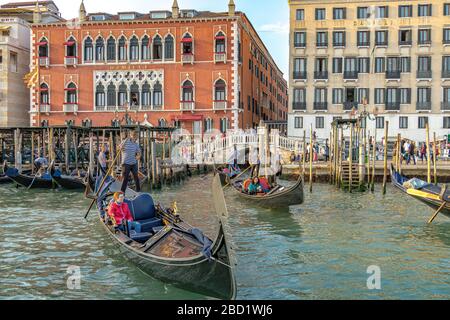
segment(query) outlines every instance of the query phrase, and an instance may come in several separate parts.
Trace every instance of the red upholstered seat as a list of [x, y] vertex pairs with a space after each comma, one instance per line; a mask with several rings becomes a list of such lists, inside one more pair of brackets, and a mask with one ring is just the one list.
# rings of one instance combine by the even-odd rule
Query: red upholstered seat
[[268, 181], [265, 177], [261, 177], [260, 179], [259, 177], [260, 183], [261, 185], [264, 190], [270, 190], [270, 185]]
[[251, 183], [252, 180], [250, 179], [248, 179], [244, 181], [243, 185], [243, 189], [246, 191], [248, 191], [248, 188]]

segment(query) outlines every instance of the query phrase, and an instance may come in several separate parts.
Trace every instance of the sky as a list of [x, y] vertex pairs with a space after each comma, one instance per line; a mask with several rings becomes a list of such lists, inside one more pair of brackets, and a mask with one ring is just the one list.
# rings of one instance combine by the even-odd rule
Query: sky
[[[287, 0], [234, 0], [236, 5], [236, 10], [244, 12], [248, 17], [269, 50], [276, 63], [284, 73], [286, 79], [287, 78], [289, 65], [289, 9]], [[120, 11], [128, 11], [147, 12], [151, 10], [171, 10], [173, 0], [84, 0], [87, 12], [103, 12], [116, 13]], [[228, 0], [178, 0], [180, 9], [195, 9], [199, 11], [205, 10], [216, 11], [228, 11]], [[64, 18], [69, 19], [74, 18], [78, 16], [78, 11], [81, 0], [53, 0], [59, 8]], [[18, 0], [0, 0], [1, 5], [8, 2], [15, 2]]]

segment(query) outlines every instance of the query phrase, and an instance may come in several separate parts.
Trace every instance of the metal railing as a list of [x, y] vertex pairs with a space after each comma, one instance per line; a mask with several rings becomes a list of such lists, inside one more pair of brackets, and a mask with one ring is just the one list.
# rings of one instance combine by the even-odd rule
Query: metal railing
[[294, 111], [297, 110], [306, 110], [306, 102], [293, 102], [292, 105], [292, 107]]
[[344, 71], [344, 75], [343, 76], [345, 80], [357, 80], [359, 75], [359, 72], [357, 71]]
[[315, 71], [314, 74], [314, 79], [317, 80], [327, 80], [328, 78], [328, 71]]
[[417, 102], [416, 106], [416, 110], [421, 111], [431, 111], [431, 101], [426, 101], [424, 102]]
[[293, 79], [296, 80], [307, 80], [307, 72], [305, 71], [294, 71], [293, 74]]
[[349, 102], [345, 102], [343, 103], [343, 107], [344, 111], [350, 111], [354, 108], [357, 109], [358, 107], [358, 102], [350, 101]]
[[328, 102], [314, 102], [314, 110], [327, 110], [328, 108]]
[[432, 79], [432, 72], [431, 70], [428, 70], [424, 71], [417, 71], [417, 76], [416, 74], [417, 79]]
[[401, 79], [401, 74], [400, 70], [390, 70], [386, 71], [386, 79], [394, 79], [398, 80]]
[[400, 101], [396, 101], [394, 102], [386, 102], [385, 105], [385, 110], [388, 111], [400, 111]]

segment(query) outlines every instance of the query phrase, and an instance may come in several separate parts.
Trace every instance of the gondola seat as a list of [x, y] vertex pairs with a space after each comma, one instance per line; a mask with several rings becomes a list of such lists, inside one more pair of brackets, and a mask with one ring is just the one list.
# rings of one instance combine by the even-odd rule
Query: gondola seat
[[140, 225], [141, 231], [142, 233], [151, 232], [154, 227], [162, 226], [162, 220], [156, 217], [156, 213], [154, 203], [152, 198], [149, 194], [145, 193], [140, 193], [135, 199], [131, 200], [125, 200], [129, 207], [134, 221]]

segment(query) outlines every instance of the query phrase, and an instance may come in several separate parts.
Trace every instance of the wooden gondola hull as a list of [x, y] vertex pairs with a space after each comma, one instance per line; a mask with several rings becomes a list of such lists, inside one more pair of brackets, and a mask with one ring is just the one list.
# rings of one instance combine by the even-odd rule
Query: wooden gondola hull
[[16, 169], [10, 168], [6, 168], [5, 172], [6, 174], [11, 180], [19, 185], [32, 189], [52, 189], [54, 186], [54, 182], [50, 179], [44, 179], [40, 178], [26, 175], [18, 173]]
[[285, 186], [285, 190], [272, 194], [261, 196], [251, 195], [241, 192], [236, 186], [232, 186], [235, 192], [241, 199], [258, 206], [265, 208], [271, 208], [271, 209], [288, 207], [294, 205], [301, 205], [304, 201], [303, 181], [299, 179], [294, 186], [287, 188]]
[[[437, 200], [429, 199], [416, 196], [408, 194], [407, 192], [407, 188], [403, 186], [403, 182], [399, 180], [402, 179], [408, 180], [408, 178], [404, 176], [401, 176], [392, 166], [391, 169], [391, 178], [393, 186], [394, 186], [401, 191], [409, 196], [414, 198], [425, 204], [431, 208], [435, 210], [437, 210], [442, 204], [442, 202]], [[440, 213], [444, 215], [449, 218], [450, 218], [450, 204], [447, 204], [441, 211]]]
[[12, 183], [12, 180], [8, 177], [4, 175], [1, 175], [0, 178], [0, 185], [3, 184], [7, 184]]
[[[111, 238], [117, 244], [122, 255], [136, 265], [139, 269], [153, 278], [173, 285], [180, 288], [207, 296], [226, 300], [235, 298], [236, 290], [233, 276], [229, 268], [223, 264], [214, 261], [210, 261], [203, 256], [193, 260], [181, 261], [172, 261], [155, 257], [151, 257], [141, 252], [131, 249], [118, 240], [109, 230], [105, 225], [105, 227]], [[226, 248], [222, 243], [218, 249], [217, 255], [223, 257], [227, 257]], [[227, 265], [230, 261], [224, 261]]]
[[84, 182], [83, 179], [74, 177], [68, 177], [64, 176], [58, 177], [52, 176], [53, 180], [60, 186], [65, 189], [72, 190], [82, 190], [86, 187]]

